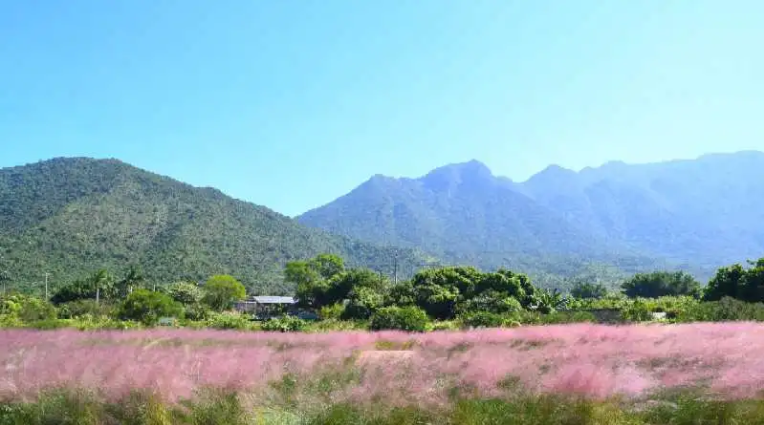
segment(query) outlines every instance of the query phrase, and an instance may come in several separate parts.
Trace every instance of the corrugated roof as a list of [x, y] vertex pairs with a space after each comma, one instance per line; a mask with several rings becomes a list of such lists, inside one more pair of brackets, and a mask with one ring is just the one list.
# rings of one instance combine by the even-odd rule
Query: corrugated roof
[[253, 296], [249, 300], [262, 304], [293, 304], [297, 302], [293, 297], [275, 296]]

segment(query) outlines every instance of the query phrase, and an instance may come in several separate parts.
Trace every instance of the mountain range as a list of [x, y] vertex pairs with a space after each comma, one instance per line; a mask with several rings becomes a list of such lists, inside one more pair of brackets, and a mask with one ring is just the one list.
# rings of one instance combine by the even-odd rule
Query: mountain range
[[47, 272], [53, 287], [102, 268], [118, 275], [131, 265], [139, 265], [149, 280], [167, 282], [181, 279], [198, 281], [219, 273], [231, 274], [240, 279], [254, 293], [288, 294], [293, 289], [283, 284], [282, 271], [286, 261], [308, 258], [324, 252], [340, 254], [350, 266], [367, 266], [379, 271], [390, 272], [396, 255], [402, 271], [415, 269], [428, 263], [427, 257], [413, 250], [394, 250], [313, 229], [264, 207], [233, 199], [213, 188], [198, 188], [136, 168], [116, 160], [97, 160], [85, 158], [59, 158], [23, 166], [0, 169], [0, 271], [7, 270], [14, 284], [21, 287], [40, 287]]
[[467, 263], [486, 268], [505, 266], [543, 273], [579, 273], [593, 264], [610, 265], [623, 272], [645, 271], [660, 268], [682, 268], [707, 279], [719, 265], [762, 257], [764, 246], [764, 152], [746, 151], [730, 154], [711, 154], [695, 159], [646, 164], [609, 163], [597, 168], [587, 168], [577, 172], [552, 165], [522, 183], [495, 175], [482, 163], [475, 161], [441, 167], [420, 178], [393, 178], [376, 175], [343, 197], [296, 218], [303, 224], [361, 240], [405, 247], [418, 247], [451, 263]]
[[283, 264], [327, 252], [342, 255], [350, 266], [365, 266], [385, 274], [407, 277], [422, 267], [435, 264], [473, 265], [487, 269], [505, 267], [531, 274], [535, 281], [545, 286], [565, 286], [573, 278], [614, 281], [635, 272], [662, 269], [684, 269], [706, 280], [718, 266], [761, 257], [764, 249], [764, 153], [751, 151], [703, 156], [697, 159], [637, 165], [614, 162], [576, 172], [553, 165], [521, 183], [495, 175], [483, 163], [472, 161], [440, 167], [419, 178], [391, 178], [377, 174], [340, 199], [291, 219], [266, 207], [234, 199], [213, 188], [198, 188], [134, 167], [114, 159], [58, 158], [22, 166], [0, 169], [0, 271], [8, 270], [14, 284], [22, 287], [39, 286], [47, 272], [53, 287], [103, 267], [119, 274], [133, 264], [141, 265], [149, 281], [166, 282], [183, 279], [196, 282], [216, 273], [230, 273], [243, 281], [253, 293], [289, 294], [293, 288], [283, 282]]

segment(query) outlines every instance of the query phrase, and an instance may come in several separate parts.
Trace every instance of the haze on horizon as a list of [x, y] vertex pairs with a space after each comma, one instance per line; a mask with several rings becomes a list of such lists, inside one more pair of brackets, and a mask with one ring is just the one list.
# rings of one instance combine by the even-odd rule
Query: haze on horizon
[[232, 196], [266, 206], [291, 216], [338, 198], [374, 174], [414, 178], [443, 165], [477, 159], [497, 174], [520, 182], [553, 163], [575, 171], [613, 161], [637, 163], [694, 158], [707, 153], [764, 150], [764, 83], [764, 55], [756, 54], [764, 37], [764, 4], [750, 0], [730, 1], [557, 2], [439, 1], [273, 3], [234, 1], [228, 9], [199, 0], [176, 2], [90, 2], [76, 0], [39, 7], [22, 2], [3, 4], [0, 14], [0, 168], [61, 156], [113, 158], [196, 185], [215, 187]]

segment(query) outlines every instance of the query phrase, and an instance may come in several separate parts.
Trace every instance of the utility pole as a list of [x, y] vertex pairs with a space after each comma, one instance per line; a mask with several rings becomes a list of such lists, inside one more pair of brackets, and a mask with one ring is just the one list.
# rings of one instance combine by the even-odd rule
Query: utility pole
[[96, 281], [96, 301], [95, 299], [96, 304], [99, 304], [100, 296], [100, 282]]
[[48, 281], [49, 274], [47, 271], [45, 274], [45, 300], [47, 301], [49, 300]]
[[398, 253], [397, 248], [394, 252], [394, 284], [397, 285], [398, 283]]

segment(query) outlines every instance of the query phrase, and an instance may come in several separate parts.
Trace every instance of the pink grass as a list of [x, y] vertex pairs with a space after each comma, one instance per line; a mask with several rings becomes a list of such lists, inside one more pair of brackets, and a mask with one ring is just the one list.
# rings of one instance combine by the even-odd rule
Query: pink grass
[[[79, 332], [72, 330], [50, 331], [0, 330], [0, 398], [34, 397], [40, 389], [64, 385], [97, 388], [114, 397], [136, 388], [153, 389], [171, 399], [191, 396], [198, 387], [211, 386], [255, 392], [268, 390], [268, 383], [281, 378], [287, 371], [306, 380], [331, 370], [358, 368], [363, 373], [339, 396], [362, 399], [397, 396], [402, 401], [443, 401], [449, 387], [457, 384], [484, 394], [500, 394], [499, 384], [510, 377], [530, 391], [579, 394], [591, 397], [638, 396], [657, 390], [704, 382], [721, 395], [740, 398], [757, 396], [764, 386], [764, 325], [750, 323], [655, 326], [634, 326], [614, 327], [583, 324], [480, 331], [413, 334], [398, 332], [363, 333], [287, 334], [176, 330]], [[376, 343], [382, 340], [395, 343], [392, 351], [378, 351]], [[402, 345], [414, 339], [415, 343], [410, 349]]]

